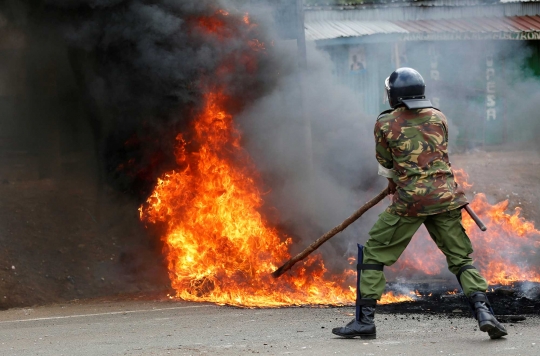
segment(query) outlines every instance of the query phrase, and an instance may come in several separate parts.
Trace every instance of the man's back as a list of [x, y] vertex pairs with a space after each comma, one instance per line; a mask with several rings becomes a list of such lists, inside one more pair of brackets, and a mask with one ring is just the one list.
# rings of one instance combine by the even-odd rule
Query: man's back
[[394, 170], [396, 176], [394, 180], [398, 187], [392, 205], [387, 209], [389, 213], [405, 216], [419, 216], [436, 214], [455, 209], [467, 203], [464, 193], [456, 193], [456, 186], [448, 156], [448, 129], [445, 116], [438, 109], [429, 108], [410, 110], [401, 106], [390, 112], [384, 113], [377, 119], [374, 132], [377, 141], [376, 152], [377, 159], [382, 166]]

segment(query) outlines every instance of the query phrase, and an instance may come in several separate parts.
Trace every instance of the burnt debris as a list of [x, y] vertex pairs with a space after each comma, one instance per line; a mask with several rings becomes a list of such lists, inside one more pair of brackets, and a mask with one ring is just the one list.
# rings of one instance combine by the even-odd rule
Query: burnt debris
[[[429, 283], [389, 283], [386, 290], [399, 292], [406, 289], [415, 291], [415, 301], [381, 305], [378, 309], [385, 313], [420, 313], [437, 314], [441, 313], [458, 316], [465, 316], [470, 314], [468, 300], [462, 292], [448, 286], [453, 284], [449, 280], [448, 284], [444, 283], [437, 284]], [[495, 313], [502, 322], [510, 322], [524, 320], [523, 315], [540, 315], [540, 283], [530, 282], [517, 282], [510, 286], [491, 286], [486, 294]]]

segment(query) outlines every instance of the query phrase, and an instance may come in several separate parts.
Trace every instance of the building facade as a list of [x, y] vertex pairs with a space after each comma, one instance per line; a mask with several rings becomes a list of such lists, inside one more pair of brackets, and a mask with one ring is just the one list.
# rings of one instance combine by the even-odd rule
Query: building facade
[[417, 69], [426, 79], [426, 94], [436, 107], [442, 108], [457, 132], [456, 145], [463, 148], [471, 148], [488, 145], [522, 142], [535, 139], [535, 128], [540, 128], [536, 114], [535, 100], [540, 98], [540, 55], [540, 1], [495, 1], [477, 0], [439, 1], [394, 2], [348, 6], [307, 7], [305, 14], [306, 38], [331, 55], [335, 72], [340, 81], [354, 89], [362, 103], [366, 114], [375, 116], [389, 106], [384, 103], [383, 80], [397, 67], [408, 66]]

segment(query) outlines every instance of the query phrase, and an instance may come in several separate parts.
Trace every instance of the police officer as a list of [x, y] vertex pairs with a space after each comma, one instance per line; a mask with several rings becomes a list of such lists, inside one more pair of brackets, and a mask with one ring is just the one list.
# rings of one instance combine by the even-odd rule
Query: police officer
[[379, 163], [379, 174], [388, 178], [388, 192], [393, 195], [393, 202], [381, 215], [369, 233], [370, 237], [364, 246], [359, 245], [359, 262], [357, 276], [357, 305], [356, 318], [343, 327], [334, 328], [331, 333], [347, 338], [359, 336], [363, 339], [377, 338], [374, 320], [376, 302], [381, 298], [386, 282], [382, 267], [394, 264], [402, 253], [421, 224], [425, 225], [431, 237], [446, 257], [449, 270], [456, 275], [464, 293], [468, 298], [480, 329], [494, 339], [507, 335], [507, 331], [495, 318], [485, 292], [488, 286], [487, 282], [474, 267], [470, 255], [473, 251], [471, 243], [461, 224], [461, 209], [468, 203], [464, 194], [456, 184], [448, 156], [448, 127], [446, 117], [424, 97], [425, 84], [421, 75], [413, 68], [399, 68], [386, 79], [385, 88], [391, 109], [380, 114], [375, 124], [376, 158]]

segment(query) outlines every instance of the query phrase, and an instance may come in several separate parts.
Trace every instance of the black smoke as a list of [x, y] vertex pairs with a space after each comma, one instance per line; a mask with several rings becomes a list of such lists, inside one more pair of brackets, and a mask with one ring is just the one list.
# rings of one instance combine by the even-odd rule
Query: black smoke
[[[245, 23], [242, 12], [228, 8], [226, 14], [217, 1], [129, 0], [46, 0], [33, 13], [41, 27], [54, 28], [54, 34], [61, 37], [68, 47], [69, 61], [86, 105], [100, 159], [104, 164], [103, 179], [121, 191], [143, 199], [150, 192], [157, 177], [174, 166], [173, 147], [177, 133], [189, 130], [189, 124], [203, 103], [205, 93], [218, 87], [231, 97], [229, 110], [234, 113], [272, 88], [277, 72], [276, 62], [267, 51], [254, 52], [251, 41], [256, 40], [260, 43], [269, 43], [260, 27]], [[245, 53], [251, 54], [251, 61], [245, 59]]]
[[[227, 2], [227, 17], [220, 12], [221, 5], [216, 1], [142, 1], [72, 1], [48, 0], [31, 11], [36, 34], [43, 30], [67, 47], [68, 66], [75, 78], [78, 93], [83, 99], [85, 116], [92, 128], [102, 180], [120, 191], [137, 198], [139, 202], [147, 197], [159, 176], [176, 165], [173, 146], [178, 132], [189, 134], [190, 123], [203, 103], [208, 86], [224, 87], [231, 98], [229, 111], [233, 113], [244, 134], [242, 144], [253, 158], [264, 182], [265, 216], [295, 240], [295, 249], [300, 248], [340, 222], [380, 190], [384, 180], [377, 179], [373, 148], [372, 130], [374, 118], [366, 117], [357, 94], [337, 83], [332, 75], [333, 64], [329, 56], [313, 47], [308, 48], [308, 69], [302, 76], [298, 74], [296, 41], [273, 40], [278, 37], [263, 23], [271, 12], [258, 5], [253, 13], [258, 26], [247, 26], [243, 19], [244, 11], [236, 11], [231, 0]], [[376, 214], [376, 208], [358, 224], [343, 232], [354, 242], [367, 239], [368, 217]], [[253, 38], [265, 44], [267, 49], [256, 53], [257, 70], [252, 70], [241, 54], [250, 50]], [[223, 21], [225, 30], [213, 35], [200, 26], [201, 18]], [[345, 248], [335, 247], [340, 255], [356, 246], [351, 241]], [[332, 241], [321, 250], [334, 249]], [[228, 68], [225, 76], [221, 71], [223, 64]], [[307, 135], [306, 121], [312, 133]], [[335, 262], [344, 261], [341, 255]]]

